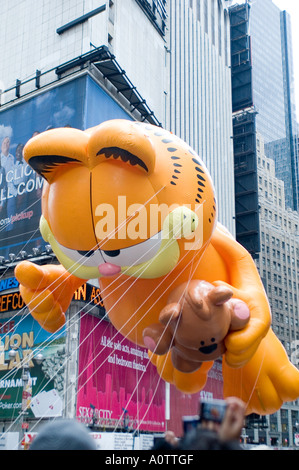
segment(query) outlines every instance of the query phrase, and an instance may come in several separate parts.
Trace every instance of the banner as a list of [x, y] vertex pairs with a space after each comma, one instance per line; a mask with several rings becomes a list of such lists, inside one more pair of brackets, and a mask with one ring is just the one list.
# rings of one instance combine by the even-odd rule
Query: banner
[[[48, 333], [30, 316], [12, 316], [2, 320], [0, 332], [0, 419], [16, 419], [22, 409], [22, 400], [28, 407], [28, 417], [35, 417], [30, 406], [35, 397], [43, 395], [47, 397], [54, 393], [62, 395], [64, 385], [65, 355], [65, 332], [63, 328], [59, 333], [53, 334]], [[23, 367], [25, 361], [29, 368], [28, 383], [24, 378]], [[39, 364], [35, 358], [37, 353], [42, 354], [42, 360]], [[15, 353], [12, 358], [9, 353], [13, 349]], [[51, 400], [47, 399], [47, 405]]]
[[135, 345], [122, 337], [109, 322], [83, 313], [81, 317], [78, 384], [77, 401], [77, 419], [86, 424], [95, 424], [105, 428], [129, 431], [135, 430], [146, 431], [165, 432], [165, 385], [158, 375], [155, 368], [149, 361], [147, 350]]

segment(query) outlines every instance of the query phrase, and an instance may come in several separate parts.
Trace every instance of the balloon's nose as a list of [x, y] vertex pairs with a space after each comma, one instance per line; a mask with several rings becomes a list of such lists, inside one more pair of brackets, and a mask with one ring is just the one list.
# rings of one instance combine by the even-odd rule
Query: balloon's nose
[[103, 276], [112, 276], [120, 273], [121, 271], [121, 267], [113, 264], [108, 263], [104, 263], [100, 265], [99, 264], [98, 270], [99, 268], [99, 273]]

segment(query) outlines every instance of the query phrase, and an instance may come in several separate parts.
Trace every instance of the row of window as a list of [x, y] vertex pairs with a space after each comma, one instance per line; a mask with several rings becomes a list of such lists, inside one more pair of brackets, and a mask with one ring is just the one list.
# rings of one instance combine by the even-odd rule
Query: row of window
[[[265, 208], [263, 208], [263, 218], [264, 220], [272, 222], [282, 228], [289, 230], [293, 233], [298, 234], [298, 222], [293, 220], [287, 220], [287, 218], [286, 217], [281, 215], [275, 211]], [[282, 199], [279, 199], [279, 207], [282, 207]], [[266, 196], [266, 191], [265, 193], [265, 197], [269, 199], [270, 198]], [[274, 201], [277, 205], [277, 199], [276, 202]]]
[[297, 432], [297, 428], [299, 420], [299, 414], [298, 410], [290, 410], [291, 412], [291, 419], [289, 423], [289, 410], [281, 408], [279, 412], [270, 415], [269, 418], [270, 427], [270, 431], [274, 432], [278, 432], [279, 430], [279, 423], [282, 433], [288, 433], [289, 431], [289, 427], [293, 430], [291, 431]]
[[[283, 294], [283, 292], [282, 287], [277, 286], [270, 284], [268, 284], [267, 289], [267, 293], [269, 294], [273, 294], [282, 298]], [[292, 291], [293, 290], [287, 291], [289, 290], [284, 290], [284, 298], [287, 302], [290, 298], [290, 302], [291, 301], [297, 302], [297, 293]], [[292, 289], [292, 287], [289, 288]]]
[[[290, 330], [289, 328], [285, 328], [284, 326], [280, 326], [279, 324], [276, 324], [274, 328], [274, 330], [277, 335], [277, 336], [281, 337], [286, 335], [286, 337], [291, 339], [292, 340], [298, 340], [299, 338], [299, 334], [297, 331], [295, 335], [295, 333], [294, 330]], [[291, 332], [291, 337], [290, 335]]]
[[[275, 312], [275, 314], [274, 318], [276, 322], [281, 323], [288, 325], [289, 325], [292, 327], [298, 327], [298, 319], [297, 315], [293, 320], [293, 317], [289, 317], [280, 312]], [[276, 302], [280, 304], [281, 301], [278, 301], [278, 300], [274, 302]], [[281, 306], [280, 310], [282, 310], [283, 307]]]
[[[267, 288], [267, 292], [268, 294], [275, 293], [273, 294], [279, 297], [282, 298], [282, 288], [275, 286], [273, 286], [269, 284]], [[288, 301], [290, 298], [290, 302], [291, 301], [297, 302], [297, 294], [292, 292], [293, 291], [287, 292], [289, 291], [284, 291], [284, 297], [285, 301]], [[286, 311], [288, 311], [288, 305], [286, 302], [284, 309]], [[299, 313], [298, 312], [296, 307], [295, 313]], [[292, 308], [292, 313], [293, 311], [293, 306]]]
[[[295, 267], [297, 264], [297, 269], [299, 269], [299, 259], [297, 259], [297, 263], [295, 259], [295, 258], [285, 254], [285, 252], [280, 253], [280, 250], [272, 249], [272, 257], [287, 263]], [[269, 246], [262, 243], [261, 245], [262, 253], [270, 254], [270, 248]], [[288, 268], [288, 274], [292, 275], [291, 274], [291, 270], [292, 269]], [[294, 277], [295, 276], [295, 272], [293, 272]]]
[[135, 0], [141, 7], [145, 12], [154, 25], [155, 25], [163, 36], [165, 34], [166, 26], [166, 16], [167, 18], [166, 8], [167, 0]]
[[[282, 247], [281, 248], [282, 250], [286, 250], [287, 255], [288, 254], [292, 254], [292, 255], [296, 253], [296, 257], [299, 258], [299, 248], [280, 239], [274, 236], [271, 236], [271, 242], [272, 246], [276, 246], [278, 248]], [[266, 244], [270, 244], [270, 236], [269, 234], [262, 231], [261, 234], [262, 243], [264, 240]], [[297, 227], [296, 223], [294, 227]]]
[[[266, 267], [271, 268], [272, 265], [273, 270], [274, 270], [280, 273], [281, 272], [286, 275], [288, 273], [292, 274], [295, 279], [296, 276], [296, 271], [294, 268], [291, 272], [286, 270], [288, 269], [286, 265], [284, 264], [282, 268], [281, 263], [274, 261], [269, 258], [264, 258], [266, 257], [262, 256], [261, 260], [262, 266], [260, 267], [268, 266]], [[298, 267], [298, 263], [297, 261], [297, 265]]]
[[[272, 192], [277, 195], [277, 193], [279, 197], [280, 196], [282, 195], [282, 189], [280, 184], [278, 187], [278, 189], [276, 184], [270, 181], [268, 183], [268, 179], [265, 179], [264, 182], [264, 186], [267, 190], [268, 188], [270, 193], [272, 196]], [[263, 180], [261, 176], [259, 178], [259, 183], [262, 184], [263, 182]]]
[[[295, 292], [297, 288], [297, 286], [296, 281], [291, 282], [293, 281], [291, 279], [287, 279], [284, 277], [275, 273], [273, 275], [273, 281], [281, 285], [283, 281], [285, 287], [289, 286], [289, 289], [294, 289]], [[266, 279], [266, 272], [267, 271], [263, 270], [263, 279], [267, 280]], [[272, 279], [271, 278], [271, 274], [272, 273], [268, 272], [268, 280]]]
[[[204, 25], [204, 29], [205, 33], [210, 34], [212, 39], [212, 43], [215, 47], [218, 39], [218, 44], [219, 54], [222, 55], [222, 39], [223, 35], [222, 30], [222, 9], [223, 9], [221, 0], [189, 0], [189, 7], [194, 10], [196, 19]], [[225, 60], [227, 65], [228, 38], [227, 33], [227, 14], [225, 11], [224, 16], [224, 42]], [[202, 15], [201, 12], [201, 4], [202, 6]], [[216, 31], [219, 33], [216, 36]]]

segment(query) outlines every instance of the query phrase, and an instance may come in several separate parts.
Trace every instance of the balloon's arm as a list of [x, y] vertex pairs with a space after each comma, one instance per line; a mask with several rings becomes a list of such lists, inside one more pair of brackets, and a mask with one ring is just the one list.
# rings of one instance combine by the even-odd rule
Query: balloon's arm
[[159, 375], [167, 382], [174, 385], [180, 391], [187, 394], [193, 394], [198, 392], [204, 388], [208, 377], [209, 370], [213, 367], [214, 361], [207, 361], [202, 363], [199, 369], [194, 372], [189, 373], [185, 373], [177, 370], [173, 365], [170, 351], [164, 355], [157, 355], [149, 351], [149, 356], [150, 360], [155, 366]]
[[75, 290], [87, 282], [74, 276], [67, 272], [63, 266], [59, 265], [47, 265], [39, 266], [28, 261], [23, 261], [16, 266], [15, 271], [15, 275], [20, 284], [19, 288], [21, 295], [31, 314], [45, 330], [52, 333], [59, 330], [65, 324], [65, 313], [73, 297]]
[[227, 351], [225, 357], [227, 363], [232, 367], [240, 367], [246, 364], [251, 358], [257, 349], [261, 341], [268, 331], [271, 324], [271, 312], [269, 304], [260, 276], [253, 260], [248, 251], [220, 226], [217, 226], [212, 238], [211, 243], [216, 250], [220, 255], [226, 265], [229, 279], [228, 284], [221, 281], [213, 282], [214, 285], [226, 285], [233, 289], [233, 297], [244, 301], [247, 305], [250, 311], [250, 320], [246, 327], [239, 331], [229, 333], [225, 341]]

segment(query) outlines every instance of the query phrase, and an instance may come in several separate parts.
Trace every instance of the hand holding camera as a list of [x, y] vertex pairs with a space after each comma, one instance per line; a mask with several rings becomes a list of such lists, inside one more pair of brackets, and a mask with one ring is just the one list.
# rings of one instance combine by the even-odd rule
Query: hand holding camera
[[199, 416], [187, 416], [183, 417], [183, 426], [185, 435], [193, 429], [203, 429], [217, 433], [219, 440], [223, 442], [238, 441], [240, 438], [245, 416], [245, 404], [239, 399], [235, 397], [230, 397], [225, 400], [201, 400], [200, 405]]
[[245, 411], [245, 404], [239, 399], [235, 397], [230, 397], [225, 400], [203, 401], [201, 403], [200, 421], [201, 427], [218, 433], [219, 438], [223, 441], [239, 440], [244, 423]]

